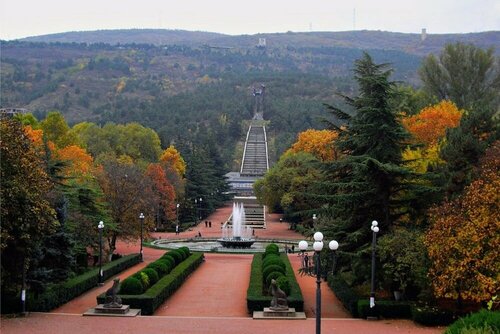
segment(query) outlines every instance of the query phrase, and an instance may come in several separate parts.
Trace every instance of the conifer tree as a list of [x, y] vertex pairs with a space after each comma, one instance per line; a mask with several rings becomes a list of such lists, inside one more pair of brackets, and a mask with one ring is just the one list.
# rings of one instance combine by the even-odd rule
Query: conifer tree
[[[320, 213], [324, 216], [330, 216], [328, 226], [323, 227], [328, 234], [332, 234], [343, 246], [343, 250], [359, 257], [367, 248], [371, 234], [369, 226], [372, 220], [378, 220], [382, 233], [387, 232], [394, 221], [410, 207], [403, 205], [410, 200], [417, 201], [419, 197], [419, 192], [427, 191], [411, 182], [412, 174], [402, 163], [401, 153], [408, 136], [389, 103], [394, 85], [389, 79], [391, 73], [386, 64], [375, 64], [370, 56], [365, 53], [361, 59], [356, 61], [355, 78], [359, 85], [359, 95], [353, 98], [343, 97], [354, 110], [348, 113], [332, 106], [328, 107], [334, 115], [346, 123], [341, 127], [330, 124], [340, 132], [336, 144], [343, 158], [335, 162], [325, 163], [325, 172], [328, 176], [328, 181], [318, 185], [316, 191], [327, 204]], [[359, 261], [350, 262], [355, 266]], [[411, 204], [419, 207], [416, 201]]]

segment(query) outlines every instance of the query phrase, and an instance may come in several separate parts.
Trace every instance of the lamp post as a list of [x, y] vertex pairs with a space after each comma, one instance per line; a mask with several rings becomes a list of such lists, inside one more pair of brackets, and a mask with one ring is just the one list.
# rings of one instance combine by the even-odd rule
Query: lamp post
[[178, 202], [176, 205], [176, 224], [179, 225], [179, 209], [180, 205]]
[[200, 196], [199, 201], [199, 207], [200, 205], [199, 214], [199, 221], [201, 222], [202, 217], [201, 216], [202, 212], [201, 214], [202, 208], [202, 202], [203, 200]]
[[100, 221], [98, 225], [99, 235], [99, 272], [98, 285], [103, 285], [103, 281], [102, 262], [102, 234], [104, 226], [104, 225], [103, 221]]
[[143, 262], [143, 226], [145, 215], [141, 212], [139, 216], [141, 226], [140, 241], [140, 261]]
[[307, 269], [306, 266], [304, 259], [304, 254], [307, 249], [308, 245], [307, 241], [303, 240], [299, 242], [298, 246], [300, 251], [301, 251], [302, 255], [302, 267], [305, 271]]
[[336, 260], [335, 255], [335, 251], [338, 249], [339, 245], [337, 241], [335, 240], [331, 240], [329, 243], [329, 248], [332, 252], [331, 251], [332, 267], [332, 276], [333, 276], [335, 271], [335, 267], [336, 263], [335, 262]]
[[[314, 235], [314, 239], [313, 248], [315, 252], [316, 276], [316, 282], [317, 286], [316, 295], [316, 334], [321, 334], [321, 275], [321, 261], [320, 254], [323, 248], [323, 234], [320, 232], [316, 232]], [[303, 253], [307, 250], [308, 245], [307, 241], [303, 240], [298, 243], [299, 250]], [[337, 250], [339, 245], [337, 241], [333, 240], [329, 242], [329, 247], [333, 254]], [[316, 215], [313, 215], [313, 220], [317, 219]], [[304, 263], [302, 265], [304, 268]]]
[[195, 223], [198, 224], [199, 216], [198, 200], [195, 198], [194, 200], [196, 212]]
[[376, 242], [376, 235], [379, 231], [378, 222], [374, 220], [375, 221], [372, 221], [371, 229], [373, 233], [372, 234], [372, 258], [371, 283], [370, 304], [370, 308], [373, 308], [375, 305], [375, 264]]

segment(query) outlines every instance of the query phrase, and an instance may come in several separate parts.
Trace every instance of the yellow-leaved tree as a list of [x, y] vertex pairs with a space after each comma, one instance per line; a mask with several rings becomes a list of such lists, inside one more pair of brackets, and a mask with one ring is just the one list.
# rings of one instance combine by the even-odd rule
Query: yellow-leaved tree
[[338, 133], [331, 130], [321, 130], [309, 129], [299, 134], [297, 140], [287, 152], [295, 153], [302, 152], [310, 153], [318, 159], [322, 161], [332, 161], [338, 159], [338, 153], [336, 150], [334, 145], [335, 141], [338, 137]]
[[497, 141], [486, 153], [480, 166], [478, 178], [469, 185], [461, 196], [451, 201], [446, 201], [440, 205], [430, 210], [430, 217], [431, 225], [425, 237], [425, 242], [431, 262], [431, 267], [429, 273], [436, 297], [456, 298], [460, 304], [463, 299], [477, 302], [490, 300], [492, 296], [500, 294], [500, 192], [500, 142]]
[[410, 161], [409, 167], [420, 173], [425, 173], [429, 167], [442, 163], [439, 154], [440, 142], [445, 135], [447, 129], [457, 127], [460, 123], [463, 111], [459, 110], [453, 102], [444, 100], [437, 104], [423, 109], [416, 115], [403, 118], [402, 122], [405, 128], [409, 131], [413, 138], [413, 143], [418, 144], [423, 144], [423, 146], [415, 149], [407, 148], [403, 153], [403, 160]]

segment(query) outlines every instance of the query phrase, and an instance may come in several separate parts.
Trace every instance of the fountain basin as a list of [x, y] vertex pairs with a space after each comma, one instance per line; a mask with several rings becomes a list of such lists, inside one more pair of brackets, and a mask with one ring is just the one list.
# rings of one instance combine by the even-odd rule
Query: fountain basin
[[217, 239], [217, 241], [223, 246], [221, 247], [230, 248], [249, 248], [253, 245], [256, 240], [254, 239], [232, 238], [228, 238], [228, 239], [221, 238], [223, 239]]

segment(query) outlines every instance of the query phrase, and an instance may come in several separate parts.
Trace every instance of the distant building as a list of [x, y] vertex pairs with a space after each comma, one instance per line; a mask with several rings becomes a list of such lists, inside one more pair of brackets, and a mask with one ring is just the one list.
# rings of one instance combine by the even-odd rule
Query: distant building
[[266, 46], [266, 38], [259, 38], [257, 47], [260, 48], [265, 48]]
[[0, 118], [10, 118], [17, 114], [26, 114], [30, 112], [30, 111], [24, 108], [1, 108], [0, 111]]
[[427, 37], [426, 28], [422, 28], [421, 35], [421, 40], [422, 42], [426, 40]]

